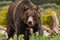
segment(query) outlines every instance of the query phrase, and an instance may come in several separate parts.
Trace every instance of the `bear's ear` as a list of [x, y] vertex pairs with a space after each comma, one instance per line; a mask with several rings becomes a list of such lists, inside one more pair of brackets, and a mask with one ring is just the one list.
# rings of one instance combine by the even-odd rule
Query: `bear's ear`
[[38, 5], [35, 9], [36, 10], [40, 9], [39, 8]]
[[27, 11], [29, 8], [28, 7], [24, 7], [24, 11]]

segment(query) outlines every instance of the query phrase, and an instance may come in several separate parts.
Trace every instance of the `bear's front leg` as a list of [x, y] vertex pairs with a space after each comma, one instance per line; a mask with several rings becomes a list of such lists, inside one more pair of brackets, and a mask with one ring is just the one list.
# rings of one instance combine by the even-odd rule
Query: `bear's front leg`
[[24, 33], [24, 40], [29, 40], [29, 35], [30, 37], [29, 30], [30, 29], [26, 29]]
[[33, 29], [31, 28], [27, 28], [25, 31], [24, 36], [24, 40], [29, 40], [29, 35], [30, 37], [33, 33]]

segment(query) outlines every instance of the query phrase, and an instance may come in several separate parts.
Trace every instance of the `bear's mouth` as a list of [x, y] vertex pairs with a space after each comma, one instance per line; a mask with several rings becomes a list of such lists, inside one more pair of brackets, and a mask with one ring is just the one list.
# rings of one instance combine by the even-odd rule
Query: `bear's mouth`
[[30, 24], [32, 25], [28, 24], [28, 25], [31, 29], [34, 25]]
[[33, 23], [35, 22], [27, 22], [27, 25], [31, 28], [32, 26], [33, 28], [35, 24]]

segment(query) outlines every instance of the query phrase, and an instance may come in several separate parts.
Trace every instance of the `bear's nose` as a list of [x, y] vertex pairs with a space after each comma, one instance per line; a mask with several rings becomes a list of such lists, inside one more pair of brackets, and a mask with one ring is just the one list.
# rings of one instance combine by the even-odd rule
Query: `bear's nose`
[[30, 26], [32, 23], [30, 20], [29, 22]]

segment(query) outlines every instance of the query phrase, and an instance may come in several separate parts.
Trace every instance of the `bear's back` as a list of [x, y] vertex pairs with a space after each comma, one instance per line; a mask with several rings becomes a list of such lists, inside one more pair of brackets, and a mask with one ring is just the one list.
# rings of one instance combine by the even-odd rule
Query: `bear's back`
[[10, 5], [9, 10], [12, 14], [13, 13], [19, 2], [20, 3], [22, 1], [16, 1]]

